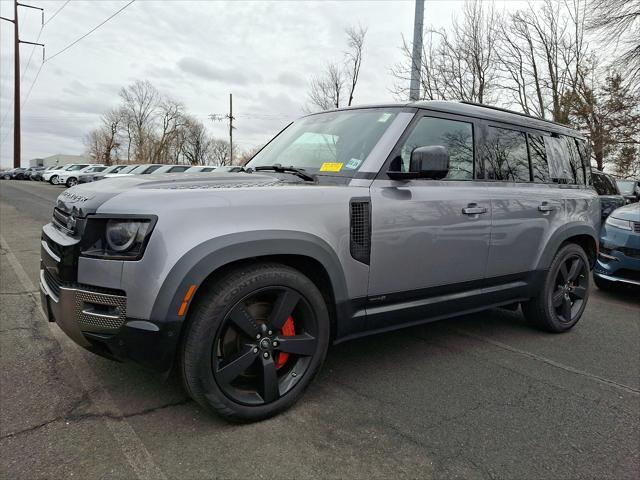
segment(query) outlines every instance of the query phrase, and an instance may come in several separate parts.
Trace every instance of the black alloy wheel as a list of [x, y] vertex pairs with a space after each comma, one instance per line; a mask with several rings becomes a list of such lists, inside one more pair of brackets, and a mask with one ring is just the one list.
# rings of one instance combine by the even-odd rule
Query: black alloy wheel
[[[270, 403], [287, 394], [298, 382], [308, 368], [311, 356], [316, 352], [318, 328], [316, 319], [311, 308], [298, 292], [288, 287], [275, 286], [259, 290], [249, 295], [235, 305], [226, 316], [216, 337], [212, 358], [212, 365], [214, 376], [221, 390], [233, 400], [246, 405], [260, 405]], [[294, 329], [292, 333], [290, 324]]]
[[586, 296], [588, 285], [588, 278], [589, 271], [587, 266], [582, 257], [576, 254], [565, 258], [561, 263], [556, 275], [555, 284], [555, 288], [551, 293], [552, 297], [551, 302], [558, 318], [563, 323], [571, 323], [575, 318], [578, 313], [581, 313], [583, 304]]
[[579, 245], [572, 243], [567, 243], [562, 246], [555, 255], [546, 273], [544, 281], [535, 296], [522, 304], [523, 313], [529, 322], [544, 330], [555, 333], [567, 332], [577, 324], [585, 310], [589, 294], [590, 279], [589, 260], [583, 248]]
[[181, 350], [181, 367], [184, 386], [191, 397], [204, 407], [230, 420], [245, 422], [268, 418], [290, 407], [299, 398], [318, 372], [327, 353], [330, 331], [329, 312], [325, 298], [316, 285], [300, 271], [285, 265], [274, 263], [255, 263], [235, 268], [201, 286], [189, 310]]

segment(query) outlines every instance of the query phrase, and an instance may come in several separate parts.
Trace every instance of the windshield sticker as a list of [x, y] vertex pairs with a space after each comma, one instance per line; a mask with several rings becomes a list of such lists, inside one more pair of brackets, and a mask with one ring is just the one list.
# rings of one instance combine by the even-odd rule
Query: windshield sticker
[[354, 170], [358, 168], [362, 162], [362, 160], [354, 158], [352, 158], [346, 163], [345, 168], [348, 169]]
[[387, 121], [392, 115], [391, 113], [384, 113], [378, 118], [378, 122], [382, 122], [383, 123]]
[[322, 172], [340, 172], [343, 166], [343, 163], [324, 162], [321, 166], [319, 171]]

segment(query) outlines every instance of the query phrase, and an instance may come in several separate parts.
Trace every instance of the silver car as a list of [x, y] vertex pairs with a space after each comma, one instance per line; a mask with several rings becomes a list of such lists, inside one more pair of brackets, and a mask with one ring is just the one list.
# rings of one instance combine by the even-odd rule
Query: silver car
[[127, 176], [70, 188], [59, 196], [51, 222], [43, 227], [41, 283], [43, 309], [71, 339], [91, 351], [121, 360], [131, 360], [164, 372], [177, 367], [192, 398], [207, 408], [233, 420], [251, 421], [269, 417], [293, 405], [320, 369], [331, 343], [495, 307], [522, 307], [525, 317], [538, 328], [557, 333], [572, 329], [583, 315], [589, 293], [590, 273], [596, 258], [600, 213], [599, 199], [590, 185], [590, 166], [584, 139], [565, 126], [498, 109], [452, 102], [422, 102], [346, 109], [308, 115], [285, 128], [238, 173]]

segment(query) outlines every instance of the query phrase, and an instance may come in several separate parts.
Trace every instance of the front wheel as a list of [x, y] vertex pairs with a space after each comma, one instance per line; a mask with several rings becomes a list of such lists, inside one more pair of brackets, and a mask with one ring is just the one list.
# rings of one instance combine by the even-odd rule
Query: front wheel
[[255, 421], [270, 417], [290, 407], [302, 394], [322, 365], [328, 348], [330, 327], [328, 310], [322, 294], [307, 277], [295, 269], [279, 264], [260, 264], [236, 269], [217, 281], [204, 287], [192, 309], [182, 347], [182, 373], [185, 386], [191, 397], [205, 407], [233, 421]]
[[579, 321], [586, 307], [589, 291], [590, 278], [589, 271], [589, 261], [583, 249], [578, 244], [566, 244], [556, 254], [547, 273], [543, 287], [536, 297], [523, 304], [523, 311], [528, 321], [542, 329], [550, 332], [559, 333], [569, 330]]
[[52, 185], [57, 185], [58, 183], [58, 177], [59, 176], [55, 175], [51, 177], [49, 181]]

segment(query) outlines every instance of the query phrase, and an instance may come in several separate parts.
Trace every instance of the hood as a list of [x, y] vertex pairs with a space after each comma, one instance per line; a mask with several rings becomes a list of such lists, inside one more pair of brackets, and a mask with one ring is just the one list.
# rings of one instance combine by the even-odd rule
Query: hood
[[610, 215], [614, 218], [636, 222], [640, 222], [640, 203], [636, 202], [619, 208], [613, 211]]
[[278, 186], [288, 184], [273, 176], [266, 175], [238, 173], [195, 173], [193, 174], [156, 174], [125, 176], [119, 176], [103, 179], [98, 182], [92, 182], [80, 185], [67, 189], [57, 198], [56, 207], [65, 212], [77, 217], [84, 217], [89, 214], [95, 213], [99, 206], [119, 194], [133, 189], [144, 190], [163, 190], [225, 189]]

